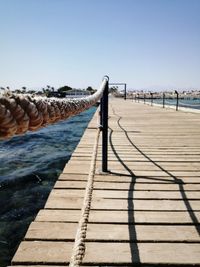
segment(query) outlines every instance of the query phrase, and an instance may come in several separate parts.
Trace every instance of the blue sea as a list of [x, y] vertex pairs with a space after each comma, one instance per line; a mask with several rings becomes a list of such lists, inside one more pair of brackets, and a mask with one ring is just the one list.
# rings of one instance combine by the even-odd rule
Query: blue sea
[[23, 238], [31, 221], [33, 221], [39, 210], [44, 207], [45, 202], [54, 184], [78, 143], [83, 133], [94, 113], [97, 108], [94, 107], [70, 119], [47, 127], [35, 132], [31, 132], [21, 136], [17, 136], [7, 141], [0, 141], [0, 204], [0, 267], [8, 266], [20, 242]]
[[[200, 99], [179, 99], [179, 107], [182, 107], [194, 109], [200, 109]], [[176, 106], [176, 102], [177, 103], [176, 99], [167, 99], [166, 97], [165, 104], [166, 105], [171, 105]], [[160, 104], [163, 105], [163, 99], [154, 99], [153, 102], [154, 103]], [[150, 98], [145, 101], [151, 102]]]

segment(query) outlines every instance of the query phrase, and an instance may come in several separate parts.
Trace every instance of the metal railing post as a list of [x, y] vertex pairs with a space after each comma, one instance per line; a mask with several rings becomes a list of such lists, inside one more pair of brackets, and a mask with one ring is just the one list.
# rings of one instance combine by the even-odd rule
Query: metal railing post
[[144, 105], [146, 102], [146, 95], [144, 93]]
[[103, 121], [102, 123], [103, 120], [103, 111], [102, 113], [103, 100], [101, 96], [100, 103], [100, 124], [101, 128], [102, 126]]
[[175, 89], [176, 97], [176, 111], [178, 111], [179, 101], [179, 94]]
[[165, 93], [163, 93], [163, 108], [165, 108]]
[[126, 83], [124, 86], [124, 99], [125, 101], [127, 96], [126, 87]]
[[101, 101], [101, 117], [102, 135], [102, 172], [107, 172], [108, 170], [108, 94], [109, 88], [108, 84], [109, 82], [109, 78], [106, 76], [107, 79], [103, 95]]
[[154, 93], [150, 92], [151, 98], [151, 106], [153, 106], [153, 94]]

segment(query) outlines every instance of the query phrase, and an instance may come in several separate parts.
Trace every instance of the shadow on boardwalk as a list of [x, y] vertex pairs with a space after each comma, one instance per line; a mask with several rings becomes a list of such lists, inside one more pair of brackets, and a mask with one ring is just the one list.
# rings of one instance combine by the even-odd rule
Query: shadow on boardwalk
[[[195, 214], [190, 203], [183, 186], [184, 182], [165, 169], [157, 163], [154, 161], [148, 156], [140, 149], [133, 143], [129, 136], [127, 131], [124, 129], [120, 123], [120, 120], [123, 119], [116, 114], [115, 114], [118, 118], [118, 122], [117, 120], [118, 125], [120, 128], [124, 133], [131, 146], [135, 149], [142, 155], [150, 162], [160, 169], [160, 170], [164, 172], [173, 179], [172, 183], [174, 183], [178, 185], [179, 186], [179, 190], [181, 194], [182, 198], [183, 201], [187, 211], [191, 219], [198, 234], [200, 235], [200, 225], [198, 219]], [[132, 183], [135, 182], [136, 178], [136, 177], [134, 174], [126, 165], [120, 158], [115, 149], [113, 149], [113, 146], [111, 138], [110, 139], [110, 144], [113, 150], [113, 151], [120, 162], [128, 172], [132, 175], [133, 179], [129, 189], [129, 190], [133, 190], [134, 189], [134, 185]], [[159, 180], [156, 178], [150, 178], [149, 176], [149, 179], [154, 179]], [[163, 181], [165, 179], [158, 179]], [[131, 194], [129, 191], [129, 198]], [[134, 207], [134, 204], [131, 205]], [[111, 133], [112, 135], [112, 131], [111, 129]]]
[[[129, 235], [131, 255], [132, 259], [132, 263], [136, 263], [140, 264], [140, 256], [138, 247], [137, 242], [137, 234], [135, 226], [134, 207], [134, 193], [135, 185], [137, 177], [134, 173], [124, 162], [120, 157], [115, 148], [112, 139], [113, 131], [110, 127], [110, 132], [109, 141], [111, 148], [116, 157], [123, 167], [127, 170], [129, 174], [123, 174], [117, 173], [120, 175], [131, 176], [132, 178], [129, 188], [128, 193], [128, 219]], [[158, 164], [147, 155], [136, 145], [132, 141], [129, 136], [127, 131], [121, 126], [120, 122], [122, 118], [114, 113], [118, 118], [117, 122], [119, 127], [124, 133], [131, 146], [135, 149], [151, 163], [153, 164], [170, 177], [174, 179], [170, 182], [178, 185], [181, 196], [187, 211], [196, 230], [200, 236], [200, 225], [198, 219], [195, 214], [193, 210], [189, 200], [184, 189], [184, 184], [183, 180], [178, 178]], [[161, 178], [146, 177], [145, 176], [146, 179], [165, 181], [167, 181]]]
[[116, 157], [122, 165], [129, 173], [132, 178], [128, 192], [128, 219], [129, 237], [130, 243], [131, 257], [132, 263], [140, 263], [140, 258], [139, 251], [137, 243], [137, 235], [135, 225], [134, 208], [134, 204], [133, 200], [134, 196], [134, 189], [136, 181], [136, 177], [132, 171], [123, 161], [118, 154], [113, 144], [112, 139], [113, 130], [111, 129], [110, 133], [109, 138], [110, 145]]

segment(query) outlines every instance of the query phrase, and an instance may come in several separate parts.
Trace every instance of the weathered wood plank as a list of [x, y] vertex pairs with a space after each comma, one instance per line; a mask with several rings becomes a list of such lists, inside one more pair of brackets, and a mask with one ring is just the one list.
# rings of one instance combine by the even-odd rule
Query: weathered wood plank
[[75, 174], [61, 173], [58, 179], [59, 180], [65, 180], [74, 181], [72, 180], [81, 181], [87, 181], [88, 177], [88, 174]]
[[[134, 184], [134, 190], [148, 190], [169, 191], [179, 191], [183, 190], [200, 191], [200, 183], [198, 184], [181, 184], [181, 186], [178, 184], [172, 184], [174, 183], [168, 184], [164, 183], [160, 184], [153, 184], [155, 183], [150, 184], [142, 183], [144, 184], [138, 183], [137, 182], [132, 184], [133, 186]], [[101, 189], [105, 190], [109, 189], [116, 190], [132, 190], [132, 187], [130, 183], [126, 183], [120, 182], [122, 183], [104, 182], [95, 182], [94, 185], [94, 189]], [[86, 186], [86, 182], [76, 181], [57, 181], [55, 185], [54, 186], [55, 189], [71, 189], [69, 188], [78, 189], [85, 189]]]
[[[110, 199], [120, 199], [129, 199], [127, 198], [134, 199], [178, 199], [176, 200], [185, 199], [195, 199], [200, 200], [200, 192], [192, 191], [194, 192], [186, 191], [133, 191], [134, 187], [134, 183], [132, 186], [132, 190], [125, 191], [119, 190], [97, 190], [97, 189], [93, 191], [93, 197], [99, 198]], [[78, 191], [80, 190], [75, 190]]]
[[65, 188], [72, 189], [85, 189], [86, 185], [86, 181], [62, 181], [59, 180], [55, 183], [54, 188], [57, 189], [67, 189]]
[[44, 240], [67, 241], [71, 241], [75, 239], [76, 232], [78, 224], [76, 223], [70, 223], [50, 222], [32, 222], [25, 237], [25, 240]]
[[77, 174], [88, 174], [90, 166], [90, 164], [80, 164], [80, 163], [79, 161], [79, 165], [66, 165], [63, 171], [64, 175], [65, 173], [74, 174], [72, 173]]
[[92, 202], [91, 208], [95, 210], [97, 209], [102, 210], [129, 210], [127, 209], [154, 211], [154, 210], [161, 211], [182, 211], [187, 210], [200, 211], [200, 201], [192, 200], [189, 201], [189, 207], [187, 206], [188, 202], [186, 202], [185, 204], [183, 200], [152, 200], [132, 200], [118, 199], [112, 200], [114, 199], [108, 199], [98, 198], [100, 199], [95, 198]]
[[168, 175], [164, 173], [161, 175], [157, 175], [159, 176], [154, 175], [150, 176], [131, 176], [127, 174], [107, 175], [95, 175], [95, 181], [104, 182], [118, 182], [128, 183], [132, 182], [143, 183], [160, 183], [158, 184], [164, 183], [173, 184], [178, 183], [176, 184], [182, 183], [180, 184], [187, 183], [200, 183], [200, 176], [188, 176], [190, 175], [182, 176], [176, 176], [177, 179], [172, 178], [174, 177], [166, 176]]
[[[140, 176], [145, 176], [149, 177], [154, 176], [171, 176], [173, 179], [173, 175], [176, 178], [182, 176], [189, 176], [200, 177], [200, 171], [191, 170], [191, 171], [171, 171], [168, 173], [161, 170], [140, 170], [134, 170], [128, 171], [127, 169], [123, 168], [117, 170], [114, 168], [110, 168], [113, 166], [110, 166], [109, 169], [110, 172], [115, 174], [122, 175], [127, 175], [135, 177]], [[97, 168], [97, 174], [99, 173], [99, 169], [100, 171], [101, 169], [99, 165]]]
[[123, 265], [136, 263], [139, 264], [182, 264], [187, 266], [195, 264], [199, 265], [200, 259], [200, 248], [199, 244], [195, 244], [179, 243], [176, 244], [172, 243], [142, 243], [134, 244], [130, 245], [129, 243], [104, 243], [92, 242], [90, 243], [86, 243], [86, 254], [83, 260], [84, 264], [119, 264]]
[[45, 209], [81, 209], [82, 207], [83, 202], [83, 198], [71, 197], [54, 197], [50, 198], [49, 198], [47, 202], [46, 201]]
[[[152, 191], [148, 190], [144, 191], [134, 191], [134, 184], [133, 184], [131, 185], [130, 186], [131, 190], [101, 190], [95, 189], [93, 192], [93, 197], [99, 198], [110, 199], [129, 199], [127, 198], [136, 199], [179, 199], [177, 200], [186, 199], [195, 199], [200, 200], [200, 192], [196, 191], [157, 191]], [[84, 193], [85, 193], [83, 189], [53, 189], [50, 194], [49, 199], [54, 198], [62, 198], [77, 197], [84, 197]]]
[[200, 212], [195, 212], [191, 213], [187, 211], [177, 211], [179, 212], [173, 211], [140, 211], [135, 211], [135, 209], [132, 213], [126, 210], [127, 211], [115, 210], [90, 210], [89, 222], [95, 223], [122, 223], [126, 224], [131, 221], [132, 223], [141, 224], [192, 224], [194, 223], [191, 216], [189, 215], [194, 215], [197, 219], [197, 221], [200, 221]]
[[81, 210], [68, 210], [50, 209], [43, 209], [41, 210], [40, 210], [35, 220], [35, 221], [42, 222], [78, 222], [80, 218], [81, 214]]
[[[146, 183], [141, 184], [136, 182], [135, 184], [134, 182], [134, 190], [157, 190], [162, 191], [164, 190], [169, 191], [173, 190], [171, 191], [178, 190], [176, 191], [185, 190], [189, 190], [196, 191], [200, 190], [200, 184], [181, 184], [181, 188], [179, 184], [172, 184], [174, 183], [168, 184], [164, 183], [158, 184], [153, 184], [155, 183], [150, 184], [146, 184]], [[104, 189], [123, 190], [131, 190], [131, 184], [129, 183], [116, 183], [106, 182], [108, 183], [102, 182], [95, 182], [94, 184], [94, 188], [97, 189]], [[66, 182], [66, 187], [70, 185], [72, 185], [68, 183], [70, 182]]]
[[75, 189], [77, 190], [71, 189], [53, 189], [50, 194], [49, 196], [49, 200], [51, 198], [63, 197], [63, 198], [67, 197], [65, 198], [72, 197], [84, 197], [85, 191], [84, 189]]
[[98, 224], [89, 224], [87, 231], [87, 240], [98, 241], [107, 241], [111, 242], [116, 241], [127, 241], [131, 242], [134, 241], [141, 242], [139, 241], [158, 242], [199, 242], [200, 238], [199, 234], [194, 226], [172, 225], [161, 225], [163, 226], [155, 225], [135, 225], [131, 224], [127, 225], [121, 224], [103, 224], [102, 222], [101, 226]]
[[13, 265], [20, 264], [35, 264], [66, 264], [69, 262], [71, 254], [73, 243], [69, 242], [61, 242], [39, 241], [25, 241], [20, 244], [20, 245], [12, 261]]

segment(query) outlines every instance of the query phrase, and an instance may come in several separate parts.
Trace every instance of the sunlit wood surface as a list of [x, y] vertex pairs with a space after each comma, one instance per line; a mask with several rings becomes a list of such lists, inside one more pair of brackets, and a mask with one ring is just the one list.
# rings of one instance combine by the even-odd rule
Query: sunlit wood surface
[[[175, 266], [179, 265], [190, 266], [200, 266], [200, 127], [200, 114], [187, 113], [156, 107], [121, 99], [110, 99], [109, 112], [109, 130], [108, 173], [101, 173], [101, 139], [99, 145], [97, 163], [93, 194], [86, 239], [86, 249], [82, 264], [97, 266], [125, 266], [129, 265], [136, 266]], [[90, 164], [96, 130], [98, 113], [97, 112], [84, 134], [80, 142], [56, 183], [44, 208], [38, 214], [35, 220], [30, 226], [24, 240], [20, 245], [13, 259], [12, 263], [16, 265], [56, 265], [63, 266], [68, 265], [70, 258], [81, 210]]]

